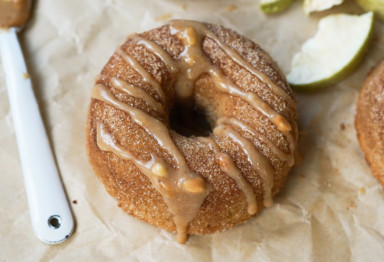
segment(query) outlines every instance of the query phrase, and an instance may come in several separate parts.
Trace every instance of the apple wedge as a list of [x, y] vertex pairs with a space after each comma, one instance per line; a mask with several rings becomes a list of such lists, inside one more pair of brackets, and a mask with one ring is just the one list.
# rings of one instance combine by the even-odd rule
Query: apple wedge
[[304, 12], [307, 14], [311, 14], [309, 13], [323, 11], [329, 9], [334, 6], [342, 4], [345, 1], [343, 0], [304, 0], [303, 4]]
[[367, 11], [371, 11], [375, 13], [375, 15], [383, 21], [384, 21], [384, 0], [356, 0], [356, 1], [361, 7]]
[[263, 12], [267, 14], [271, 14], [278, 13], [284, 10], [290, 6], [294, 0], [261, 0], [260, 3], [260, 7]]
[[370, 39], [373, 30], [374, 18], [373, 13], [369, 12], [362, 15], [351, 15], [343, 14], [331, 15], [321, 19], [319, 23], [319, 28], [314, 37], [306, 41], [302, 46], [300, 51], [294, 55], [291, 65], [291, 70], [287, 76], [288, 81], [295, 89], [308, 90], [328, 86], [344, 78], [354, 70], [360, 63], [364, 55]]

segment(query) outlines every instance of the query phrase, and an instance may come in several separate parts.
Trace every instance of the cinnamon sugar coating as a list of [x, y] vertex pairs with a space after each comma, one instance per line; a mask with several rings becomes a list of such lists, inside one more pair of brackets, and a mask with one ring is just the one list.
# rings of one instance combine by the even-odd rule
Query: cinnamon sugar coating
[[355, 125], [359, 142], [362, 149], [365, 155], [365, 157], [371, 168], [373, 174], [380, 182], [384, 187], [384, 61], [382, 61], [370, 72], [365, 80], [362, 88], [360, 92], [357, 104], [357, 111], [355, 121]]
[[[287, 120], [292, 128], [290, 134], [293, 138], [293, 148], [287, 138], [272, 121], [248, 102], [237, 96], [218, 91], [217, 84], [209, 74], [202, 74], [195, 81], [193, 99], [196, 108], [201, 109], [213, 130], [220, 118], [235, 118], [253, 129], [253, 133], [234, 125], [231, 128], [254, 145], [259, 154], [267, 159], [274, 172], [272, 179], [273, 185], [271, 191], [272, 197], [279, 191], [287, 177], [291, 165], [287, 159], [283, 159], [270, 147], [271, 142], [282, 154], [293, 157], [297, 138], [296, 107], [290, 87], [274, 61], [257, 45], [233, 31], [217, 25], [203, 24], [223, 43], [238, 53], [241, 57], [266, 76], [288, 96], [283, 97], [275, 93], [269, 86], [227, 55], [217, 42], [208, 36], [204, 38], [201, 47], [208, 60], [240, 90], [257, 95], [275, 112]], [[171, 138], [184, 158], [190, 170], [203, 178], [210, 190], [199, 210], [187, 229], [188, 234], [206, 234], [228, 229], [251, 218], [254, 214], [248, 212], [247, 198], [234, 179], [224, 172], [217, 158], [217, 152], [200, 138], [195, 136], [185, 137], [171, 129], [169, 115], [177, 100], [174, 86], [177, 75], [170, 71], [166, 63], [147, 48], [128, 37], [121, 49], [136, 60], [160, 85], [165, 95], [163, 100], [153, 86], [144, 81], [142, 76], [116, 52], [102, 70], [100, 76], [95, 84], [105, 86], [118, 101], [141, 110], [161, 122], [168, 127]], [[160, 193], [155, 189], [150, 180], [132, 161], [122, 158], [110, 151], [104, 151], [99, 148], [97, 141], [97, 129], [100, 122], [113, 137], [115, 143], [141, 161], [149, 161], [153, 152], [171, 166], [178, 166], [172, 154], [159, 145], [158, 141], [141, 126], [134, 122], [127, 113], [103, 101], [93, 98], [90, 104], [87, 125], [87, 146], [89, 158], [95, 172], [106, 188], [109, 194], [117, 200], [118, 206], [128, 213], [146, 222], [170, 231], [176, 231], [173, 216]], [[257, 204], [257, 213], [264, 208], [265, 188], [264, 181], [253, 165], [242, 147], [234, 140], [227, 137], [211, 134], [210, 138], [214, 140], [221, 152], [228, 155], [247, 181], [252, 185]], [[138, 35], [142, 38], [154, 42], [167, 52], [174, 61], [178, 62], [185, 47], [183, 42], [171, 31], [171, 25], [166, 25]], [[157, 111], [142, 99], [132, 96], [113, 86], [112, 78], [119, 78], [151, 95], [154, 99], [162, 104], [164, 112]]]

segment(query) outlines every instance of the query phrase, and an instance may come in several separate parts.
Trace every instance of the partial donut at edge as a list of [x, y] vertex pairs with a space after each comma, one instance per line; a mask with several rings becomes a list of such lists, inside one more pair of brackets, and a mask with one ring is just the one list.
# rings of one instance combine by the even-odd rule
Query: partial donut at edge
[[365, 79], [362, 89], [361, 89], [357, 103], [357, 109], [355, 121], [355, 125], [359, 142], [362, 149], [365, 155], [365, 157], [371, 168], [372, 173], [384, 187], [384, 59], [374, 68], [371, 71]]

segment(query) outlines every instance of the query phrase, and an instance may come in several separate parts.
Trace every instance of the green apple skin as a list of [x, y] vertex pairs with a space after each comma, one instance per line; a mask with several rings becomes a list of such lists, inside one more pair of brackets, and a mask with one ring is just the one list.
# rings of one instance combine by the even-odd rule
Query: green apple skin
[[384, 21], [384, 0], [356, 0], [356, 1], [363, 9], [367, 11], [371, 11], [375, 13], [375, 14], [380, 20]]
[[344, 79], [352, 73], [359, 66], [368, 50], [369, 45], [370, 45], [374, 29], [374, 17], [371, 23], [371, 29], [368, 35], [363, 44], [352, 60], [343, 68], [338, 72], [332, 76], [326, 79], [323, 79], [319, 81], [305, 84], [301, 84], [289, 83], [293, 90], [303, 92], [310, 92], [315, 91], [322, 88], [328, 87]]
[[267, 14], [273, 14], [281, 12], [288, 8], [293, 2], [295, 0], [280, 0], [280, 1], [263, 4], [260, 4], [260, 7], [263, 12]]

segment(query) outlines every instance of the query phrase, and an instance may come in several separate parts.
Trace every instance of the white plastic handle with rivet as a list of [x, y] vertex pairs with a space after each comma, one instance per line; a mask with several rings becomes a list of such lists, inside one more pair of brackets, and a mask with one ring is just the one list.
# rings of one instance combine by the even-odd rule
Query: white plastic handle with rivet
[[33, 229], [36, 236], [42, 241], [49, 244], [57, 244], [66, 240], [73, 233], [74, 223], [70, 208], [61, 182], [57, 168], [33, 91], [31, 81], [27, 72], [23, 55], [17, 37], [17, 33], [15, 27], [5, 30], [0, 29], [0, 50], [5, 76], [10, 105], [17, 141], [20, 158], [30, 212]]

